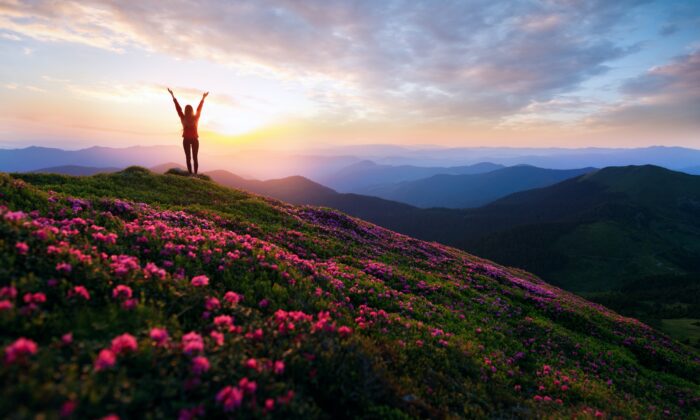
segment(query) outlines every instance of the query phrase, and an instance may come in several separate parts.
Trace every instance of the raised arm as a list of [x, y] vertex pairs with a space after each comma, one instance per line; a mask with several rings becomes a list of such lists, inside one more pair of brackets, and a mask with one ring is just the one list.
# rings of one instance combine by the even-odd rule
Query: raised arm
[[200, 102], [198, 106], [196, 114], [196, 118], [199, 119], [203, 106], [204, 101], [207, 96], [208, 96], [209, 92], [205, 92], [207, 93], [204, 93]]
[[169, 92], [173, 100], [178, 114], [180, 118], [184, 118], [182, 117], [184, 116], [180, 105], [174, 95], [172, 90], [169, 88], [168, 87], [168, 92]]

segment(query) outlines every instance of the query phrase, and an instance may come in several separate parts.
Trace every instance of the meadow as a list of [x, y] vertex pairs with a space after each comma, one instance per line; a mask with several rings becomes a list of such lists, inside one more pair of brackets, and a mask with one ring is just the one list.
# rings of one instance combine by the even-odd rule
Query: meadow
[[525, 271], [505, 267], [446, 246], [410, 238], [326, 208], [295, 206], [176, 174], [157, 175], [137, 166], [117, 173], [82, 177], [39, 174], [0, 175], [0, 343], [2, 347], [0, 414], [3, 418], [55, 417], [98, 418], [196, 418], [230, 416], [249, 418], [415, 417], [642, 418], [692, 418], [700, 415], [700, 352], [641, 323], [548, 284]]

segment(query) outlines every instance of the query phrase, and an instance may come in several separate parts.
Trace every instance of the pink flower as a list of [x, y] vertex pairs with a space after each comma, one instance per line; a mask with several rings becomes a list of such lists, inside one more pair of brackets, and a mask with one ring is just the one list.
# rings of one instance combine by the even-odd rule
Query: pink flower
[[227, 291], [229, 292], [226, 292], [223, 299], [229, 304], [232, 306], [237, 304], [242, 300], [242, 296], [232, 291]]
[[3, 311], [12, 309], [13, 305], [14, 304], [10, 301], [8, 300], [0, 300], [0, 311]]
[[265, 400], [264, 406], [266, 411], [272, 411], [274, 408], [275, 403], [273, 399], [269, 398]]
[[343, 337], [347, 337], [352, 333], [352, 329], [346, 326], [340, 326], [337, 331], [340, 336]]
[[274, 362], [273, 369], [274, 373], [280, 375], [284, 373], [285, 365], [283, 361], [279, 360]]
[[32, 304], [32, 303], [36, 304], [45, 303], [46, 301], [46, 296], [44, 293], [38, 292], [36, 293], [26, 293], [23, 297], [23, 301], [28, 304]]
[[0, 289], [0, 297], [4, 298], [15, 299], [17, 295], [17, 291], [15, 287], [11, 286], [5, 286], [1, 288]]
[[72, 400], [67, 400], [69, 401], [65, 401], [61, 407], [60, 412], [60, 416], [63, 417], [70, 417], [73, 413], [77, 407], [77, 402]]
[[90, 295], [87, 289], [83, 286], [76, 286], [69, 290], [68, 295], [70, 297], [79, 297], [85, 300], [90, 300]]
[[203, 356], [198, 356], [192, 359], [192, 370], [196, 375], [200, 375], [206, 372], [210, 369], [210, 364], [207, 358]]
[[255, 358], [249, 358], [245, 363], [245, 365], [246, 367], [254, 370], [258, 370], [260, 367], [259, 363], [258, 362]]
[[223, 329], [230, 331], [233, 330], [233, 319], [231, 316], [225, 315], [221, 315], [214, 318], [214, 323], [218, 328]]
[[225, 412], [229, 412], [241, 406], [243, 397], [243, 393], [238, 387], [227, 386], [218, 392], [216, 397], [216, 401], [223, 406]]
[[156, 346], [161, 347], [166, 346], [169, 339], [169, 335], [166, 329], [162, 328], [152, 328], [149, 334], [150, 338], [154, 341]]
[[64, 345], [68, 345], [72, 343], [73, 341], [73, 336], [72, 332], [70, 332], [63, 335], [62, 334], [61, 340]]
[[191, 332], [182, 336], [182, 344], [183, 352], [188, 355], [203, 352], [204, 346], [203, 340], [201, 336], [195, 332]]
[[207, 286], [209, 283], [209, 278], [205, 275], [200, 275], [193, 277], [191, 281], [191, 284], [196, 287], [200, 287]]
[[120, 355], [136, 351], [138, 346], [137, 341], [134, 336], [127, 333], [121, 335], [114, 338], [111, 343], [111, 349], [115, 354]]
[[210, 336], [214, 341], [217, 347], [218, 346], [223, 346], [224, 342], [224, 334], [221, 333], [217, 331], [211, 331]]
[[36, 353], [38, 349], [38, 345], [32, 340], [21, 337], [11, 344], [5, 348], [5, 361], [8, 363], [13, 363], [22, 360], [25, 356], [32, 355]]
[[206, 297], [205, 300], [205, 308], [209, 311], [213, 311], [219, 309], [221, 305], [220, 304], [220, 300], [215, 297]]
[[29, 246], [24, 242], [17, 242], [15, 245], [15, 247], [17, 251], [20, 255], [26, 255], [29, 249]]
[[112, 350], [108, 349], [102, 349], [98, 355], [94, 363], [94, 367], [95, 371], [99, 371], [110, 368], [115, 365], [116, 361], [116, 356]]
[[250, 381], [248, 378], [244, 377], [239, 382], [238, 386], [244, 393], [251, 394], [251, 395], [255, 393], [257, 389], [257, 385], [255, 381]]
[[60, 272], [70, 273], [72, 271], [72, 267], [71, 264], [65, 262], [61, 262], [56, 265], [56, 270]]
[[112, 294], [113, 298], [118, 299], [129, 299], [131, 298], [133, 293], [131, 288], [128, 286], [121, 284], [119, 284], [113, 289]]

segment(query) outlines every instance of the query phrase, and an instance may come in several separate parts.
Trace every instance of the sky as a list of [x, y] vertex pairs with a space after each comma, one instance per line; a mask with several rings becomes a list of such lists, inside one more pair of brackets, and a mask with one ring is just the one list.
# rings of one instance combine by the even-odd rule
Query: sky
[[259, 148], [290, 150], [338, 145], [377, 144], [460, 146], [562, 147], [675, 145], [700, 148], [700, 1], [584, 0], [503, 1], [485, 0], [335, 1], [331, 0], [221, 1], [84, 1], [0, 0], [0, 147], [11, 148], [37, 145], [75, 149], [96, 145], [115, 146], [179, 144], [180, 124], [166, 88], [171, 87], [182, 103], [196, 106], [203, 92], [209, 91], [200, 123], [200, 142], [216, 149]]

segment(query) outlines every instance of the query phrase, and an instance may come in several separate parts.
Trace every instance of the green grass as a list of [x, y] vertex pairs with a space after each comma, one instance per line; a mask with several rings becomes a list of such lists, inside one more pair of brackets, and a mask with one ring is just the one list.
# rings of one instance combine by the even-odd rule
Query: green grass
[[690, 318], [682, 318], [678, 319], [661, 319], [661, 330], [680, 341], [690, 340], [692, 342], [700, 342], [700, 319]]

